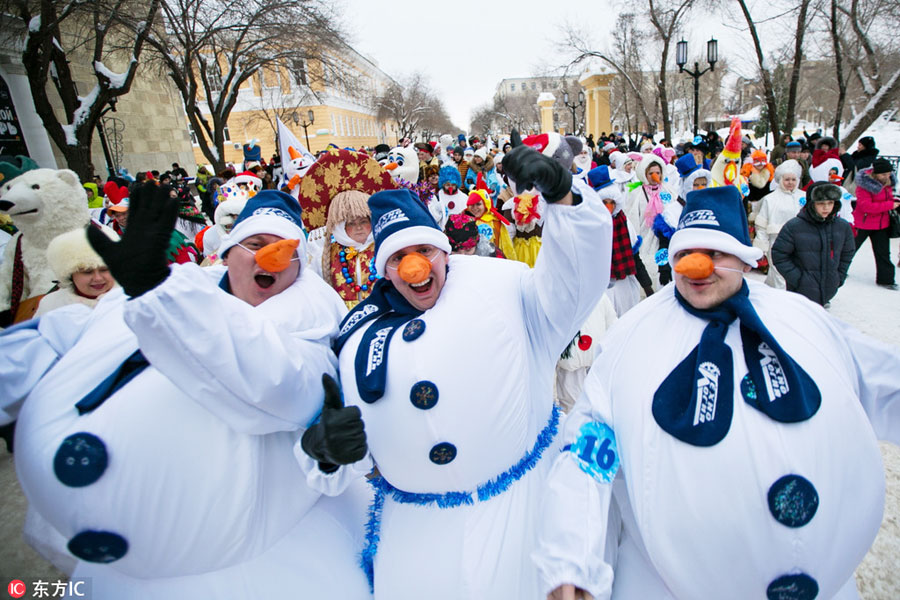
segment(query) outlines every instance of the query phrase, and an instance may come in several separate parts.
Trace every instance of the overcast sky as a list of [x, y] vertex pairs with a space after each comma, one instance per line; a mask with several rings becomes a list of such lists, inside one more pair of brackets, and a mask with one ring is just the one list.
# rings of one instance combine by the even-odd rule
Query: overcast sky
[[[340, 0], [354, 48], [376, 61], [381, 69], [392, 77], [400, 78], [414, 71], [421, 71], [427, 74], [435, 91], [444, 102], [452, 121], [461, 128], [467, 128], [472, 110], [491, 100], [499, 81], [505, 78], [527, 77], [563, 65], [565, 61], [557, 46], [562, 37], [561, 29], [569, 22], [589, 29], [596, 45], [605, 49], [618, 13], [632, 5], [604, 0], [456, 0], [449, 2], [398, 0], [379, 2], [368, 0]], [[719, 55], [745, 71], [753, 69], [754, 54], [747, 34], [736, 29], [746, 25], [738, 9], [725, 16], [732, 26], [723, 26], [721, 15], [709, 15], [698, 10], [689, 18], [690, 28], [684, 35], [689, 42], [690, 61], [699, 60], [705, 68], [705, 41], [714, 35], [719, 39]], [[775, 25], [764, 25], [760, 33], [764, 41], [789, 32], [774, 32]], [[749, 3], [754, 16], [768, 7], [768, 0]], [[647, 34], [651, 34], [652, 26], [647, 22]], [[670, 58], [674, 69], [674, 47]]]

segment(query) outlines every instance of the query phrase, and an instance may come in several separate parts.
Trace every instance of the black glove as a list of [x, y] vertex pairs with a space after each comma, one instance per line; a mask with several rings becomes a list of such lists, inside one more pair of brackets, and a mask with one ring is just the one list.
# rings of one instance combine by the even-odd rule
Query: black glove
[[178, 198], [170, 198], [171, 187], [147, 183], [131, 193], [127, 226], [119, 242], [112, 241], [100, 230], [94, 227], [88, 227], [87, 234], [90, 244], [106, 263], [114, 279], [120, 284], [127, 295], [136, 297], [152, 289], [164, 281], [169, 275], [167, 255], [179, 208]]
[[308, 429], [301, 438], [301, 447], [308, 455], [319, 462], [320, 469], [326, 472], [334, 472], [338, 465], [351, 464], [364, 458], [368, 450], [365, 431], [359, 408], [355, 406], [344, 407], [340, 387], [334, 379], [327, 374], [323, 374], [322, 381], [325, 392], [324, 404], [319, 422]]
[[503, 168], [508, 177], [516, 183], [516, 190], [520, 193], [532, 188], [536, 187], [548, 203], [554, 203], [562, 199], [571, 191], [572, 181], [572, 174], [551, 158], [540, 153], [531, 147], [520, 145], [515, 147], [503, 157]]

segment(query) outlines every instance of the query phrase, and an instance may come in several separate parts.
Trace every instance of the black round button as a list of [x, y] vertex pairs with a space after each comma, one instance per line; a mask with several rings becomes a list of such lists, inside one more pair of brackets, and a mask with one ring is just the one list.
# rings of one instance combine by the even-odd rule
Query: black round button
[[457, 449], [452, 443], [445, 442], [434, 445], [429, 454], [429, 457], [432, 462], [439, 465], [444, 465], [453, 461], [457, 454]]
[[801, 476], [791, 474], [779, 478], [770, 488], [768, 492], [768, 504], [771, 513], [778, 522], [788, 527], [796, 528], [807, 524], [814, 516], [817, 510], [819, 499], [815, 488], [811, 482]]
[[82, 487], [92, 484], [101, 477], [108, 465], [108, 457], [105, 445], [101, 439], [94, 435], [86, 432], [80, 432], [68, 436], [62, 443], [56, 453], [53, 464], [55, 474], [62, 483], [71, 487]]
[[803, 573], [780, 576], [770, 583], [767, 589], [767, 598], [770, 600], [812, 600], [817, 597], [819, 589], [816, 581], [811, 577]]
[[128, 543], [122, 536], [113, 532], [86, 530], [75, 535], [68, 543], [68, 549], [75, 556], [85, 561], [104, 564], [113, 562], [120, 559], [127, 553]]
[[420, 337], [424, 332], [426, 327], [424, 320], [416, 318], [410, 321], [404, 327], [402, 335], [403, 340], [409, 342], [413, 341]]
[[429, 381], [420, 381], [413, 385], [410, 392], [410, 401], [415, 407], [424, 410], [432, 409], [438, 401], [439, 394], [436, 385]]

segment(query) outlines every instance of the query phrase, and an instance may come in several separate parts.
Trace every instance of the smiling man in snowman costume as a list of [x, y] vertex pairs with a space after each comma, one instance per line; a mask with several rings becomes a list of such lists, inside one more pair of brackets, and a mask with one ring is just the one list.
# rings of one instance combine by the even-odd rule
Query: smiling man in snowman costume
[[[302, 470], [293, 450], [299, 432], [313, 421], [323, 404], [322, 375], [337, 372], [330, 342], [346, 309], [335, 292], [297, 258], [305, 255], [299, 205], [283, 192], [262, 191], [250, 199], [220, 248], [227, 266], [203, 268], [193, 265], [166, 266], [166, 250], [178, 207], [167, 186], [148, 185], [133, 194], [129, 225], [119, 243], [87, 233], [122, 288], [107, 293], [93, 311], [65, 307], [3, 333], [0, 344], [0, 423], [19, 410], [15, 454], [17, 474], [30, 504], [58, 534], [61, 547], [77, 559], [73, 579], [91, 578], [93, 599], [223, 599], [270, 598], [290, 594], [300, 598], [367, 598], [370, 592], [357, 561], [367, 500], [361, 476], [348, 469], [333, 475]], [[318, 491], [340, 476], [352, 485], [342, 497], [323, 497]], [[361, 459], [364, 451], [342, 458]]]
[[[534, 554], [546, 592], [552, 599], [613, 598], [618, 600], [707, 598], [797, 600], [857, 598], [853, 574], [878, 532], [884, 503], [885, 482], [876, 437], [895, 442], [900, 438], [900, 359], [896, 350], [860, 334], [803, 297], [743, 279], [763, 254], [751, 245], [740, 193], [733, 185], [691, 192], [669, 247], [676, 281], [624, 315], [607, 333], [580, 398], [564, 429], [564, 452], [556, 457], [541, 520], [540, 549]], [[651, 340], [655, 346], [652, 361], [644, 350]]]
[[[369, 451], [379, 469], [363, 558], [377, 598], [395, 600], [417, 599], [534, 598], [539, 594], [538, 576], [530, 558], [535, 542], [536, 512], [550, 462], [558, 450], [555, 440], [560, 416], [552, 401], [555, 362], [606, 290], [610, 271], [611, 217], [593, 191], [553, 159], [521, 145], [503, 158], [510, 180], [524, 191], [536, 187], [548, 202], [545, 227], [547, 239], [533, 270], [522, 263], [450, 253], [448, 240], [425, 209], [407, 189], [378, 192], [369, 199], [376, 247], [376, 268], [383, 276], [368, 299], [357, 306], [343, 322], [337, 344], [345, 401], [362, 412]], [[340, 427], [328, 427], [325, 410], [322, 422], [305, 433], [302, 447], [322, 464], [339, 462], [330, 453], [340, 447]], [[475, 368], [466, 376], [458, 370], [461, 355]], [[475, 306], [479, 316], [477, 328], [467, 326]]]

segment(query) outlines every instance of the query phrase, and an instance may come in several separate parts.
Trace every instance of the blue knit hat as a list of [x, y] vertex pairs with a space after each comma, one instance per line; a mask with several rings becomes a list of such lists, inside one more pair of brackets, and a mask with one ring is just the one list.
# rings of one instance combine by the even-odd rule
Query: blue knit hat
[[304, 258], [306, 251], [306, 239], [301, 218], [301, 207], [296, 199], [284, 192], [273, 190], [262, 190], [249, 200], [235, 221], [232, 230], [223, 240], [218, 252], [221, 257], [233, 246], [254, 235], [266, 234], [275, 235], [285, 239], [299, 239], [298, 255]]
[[408, 246], [420, 244], [430, 244], [450, 254], [451, 249], [447, 236], [443, 233], [431, 215], [415, 193], [405, 188], [388, 190], [375, 193], [367, 200], [372, 215], [373, 233], [375, 244], [375, 267], [378, 274], [384, 274], [384, 268], [388, 258], [396, 252]]
[[441, 188], [448, 182], [456, 184], [457, 188], [461, 187], [461, 176], [459, 170], [455, 166], [449, 165], [443, 165], [439, 171], [439, 178], [438, 187]]
[[785, 145], [785, 149], [788, 150], [794, 150], [798, 151], [802, 149], [802, 145], [800, 142], [796, 141], [790, 141]]
[[749, 235], [747, 216], [740, 194], [736, 187], [728, 185], [689, 192], [676, 231], [671, 238], [669, 246], [669, 255], [674, 256], [683, 249], [702, 249], [715, 250], [736, 256], [745, 263], [755, 268], [763, 253], [752, 245]]
[[675, 165], [681, 178], [685, 177], [700, 167], [696, 162], [696, 161], [692, 154], [686, 153], [675, 162]]
[[587, 178], [589, 185], [595, 190], [600, 190], [616, 182], [610, 177], [609, 168], [607, 165], [602, 165], [588, 171]]

